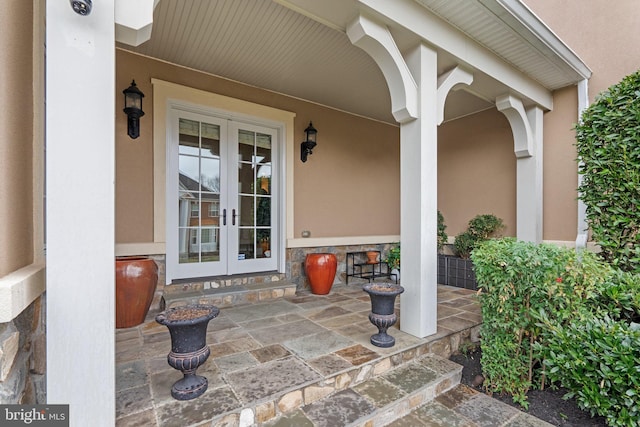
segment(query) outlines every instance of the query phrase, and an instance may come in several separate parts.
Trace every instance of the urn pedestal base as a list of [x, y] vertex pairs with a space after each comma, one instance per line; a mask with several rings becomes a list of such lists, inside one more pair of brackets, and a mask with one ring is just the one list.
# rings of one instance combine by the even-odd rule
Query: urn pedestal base
[[369, 319], [373, 325], [377, 327], [379, 332], [370, 337], [370, 343], [378, 347], [385, 348], [391, 347], [395, 345], [395, 338], [387, 334], [387, 329], [395, 324], [397, 320], [397, 316], [395, 313], [390, 315], [383, 315], [372, 313], [369, 314]]
[[207, 345], [199, 350], [189, 353], [178, 353], [170, 352], [167, 357], [169, 365], [175, 369], [180, 370], [183, 374], [183, 378], [174, 383], [171, 390], [172, 397], [177, 400], [190, 400], [198, 397], [204, 393], [208, 387], [208, 382], [207, 378], [196, 374], [196, 369], [206, 361], [210, 354], [210, 350]]

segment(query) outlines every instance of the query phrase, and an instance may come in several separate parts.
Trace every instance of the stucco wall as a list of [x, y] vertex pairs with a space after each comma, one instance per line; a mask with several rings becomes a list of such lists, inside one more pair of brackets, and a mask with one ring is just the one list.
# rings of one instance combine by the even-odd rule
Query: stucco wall
[[[116, 56], [116, 233], [116, 243], [153, 242], [153, 207], [152, 92], [151, 77], [296, 113], [295, 123], [294, 184], [294, 237], [300, 237], [302, 230], [310, 230], [312, 237], [399, 235], [399, 128], [281, 95], [118, 50]], [[145, 95], [143, 104], [145, 115], [141, 120], [141, 137], [132, 141], [126, 134], [126, 117], [123, 111], [123, 91], [133, 78]], [[310, 119], [318, 130], [318, 145], [305, 164], [300, 161], [299, 145]]]
[[33, 5], [29, 2], [17, 1], [1, 1], [0, 6], [0, 26], [3, 30], [0, 39], [0, 94], [4, 107], [0, 109], [0, 237], [0, 278], [33, 262], [33, 202], [32, 192], [33, 106], [32, 57]]
[[[589, 81], [589, 101], [593, 101], [598, 94], [624, 77], [640, 68], [640, 44], [638, 44], [640, 17], [637, 0], [618, 0], [611, 2], [592, 0], [525, 0], [525, 2], [592, 70], [593, 74]], [[565, 88], [554, 93], [554, 109], [545, 114], [544, 123], [545, 152], [544, 157], [544, 239], [555, 240], [574, 240], [577, 233], [577, 191], [577, 173], [574, 125], [577, 121], [577, 88]]]
[[596, 0], [525, 0], [525, 2], [564, 42], [568, 44], [591, 69], [594, 73], [589, 81], [589, 93], [591, 101], [600, 92], [640, 68], [640, 45], [638, 41], [640, 34], [640, 14], [637, 0], [618, 0], [611, 2]]
[[510, 125], [504, 115], [495, 109], [491, 109], [464, 118], [445, 123], [440, 126], [438, 137], [438, 206], [444, 217], [448, 235], [453, 237], [466, 229], [468, 221], [478, 214], [494, 214], [505, 221], [506, 227], [502, 234], [506, 236], [514, 236], [516, 232], [516, 162]]

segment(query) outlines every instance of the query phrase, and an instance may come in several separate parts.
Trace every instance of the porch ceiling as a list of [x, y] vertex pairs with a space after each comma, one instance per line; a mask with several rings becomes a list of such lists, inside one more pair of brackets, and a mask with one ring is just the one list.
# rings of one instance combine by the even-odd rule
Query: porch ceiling
[[[155, 10], [151, 39], [137, 47], [117, 44], [123, 49], [251, 85], [394, 124], [388, 89], [380, 69], [365, 52], [351, 44], [345, 32], [346, 25], [362, 10], [371, 11], [371, 1], [341, 0], [217, 0], [161, 0]], [[513, 68], [519, 70], [546, 88], [551, 90], [578, 82], [581, 70], [573, 70], [561, 56], [567, 52], [557, 52], [537, 36], [541, 31], [529, 31], [496, 0], [450, 0], [446, 1], [416, 0], [418, 4], [497, 55]], [[445, 110], [445, 121], [492, 107], [495, 97], [505, 92], [505, 85], [485, 75], [476, 75], [473, 85], [467, 90], [452, 92], [448, 97]], [[419, 39], [398, 25], [387, 22], [401, 51], [415, 45]], [[458, 63], [453, 56], [441, 49], [438, 56], [438, 72], [443, 73]], [[555, 40], [570, 53], [564, 44], [545, 33], [545, 37]], [[535, 18], [542, 29], [547, 28]]]

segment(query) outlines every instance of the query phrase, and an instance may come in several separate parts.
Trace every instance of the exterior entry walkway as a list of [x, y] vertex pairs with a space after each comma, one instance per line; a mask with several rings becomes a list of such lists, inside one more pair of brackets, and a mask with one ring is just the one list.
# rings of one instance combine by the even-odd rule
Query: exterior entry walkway
[[373, 426], [391, 425], [400, 426], [433, 425], [452, 426], [547, 425], [542, 422], [491, 398], [460, 385], [461, 367], [445, 359], [454, 351], [471, 342], [477, 342], [481, 316], [473, 291], [445, 286], [438, 287], [438, 334], [421, 340], [402, 332], [395, 326], [388, 332], [397, 339], [395, 347], [384, 349], [370, 345], [369, 337], [378, 330], [369, 322], [370, 301], [359, 285], [349, 286], [335, 286], [327, 297], [298, 292], [296, 296], [220, 309], [220, 315], [209, 323], [207, 342], [211, 349], [211, 356], [197, 372], [208, 378], [210, 388], [200, 397], [190, 401], [176, 401], [170, 395], [170, 387], [183, 375], [167, 364], [166, 356], [170, 349], [170, 338], [167, 328], [151, 320], [137, 327], [118, 330], [116, 336], [116, 417], [118, 426], [324, 426], [337, 427], [342, 425]]

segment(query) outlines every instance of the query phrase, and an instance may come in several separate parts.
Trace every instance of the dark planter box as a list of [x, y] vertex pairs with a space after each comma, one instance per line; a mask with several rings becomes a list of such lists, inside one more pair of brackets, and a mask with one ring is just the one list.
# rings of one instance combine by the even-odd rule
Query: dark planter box
[[438, 254], [437, 261], [438, 259], [437, 269], [438, 267], [437, 274], [437, 283], [440, 284], [446, 285], [447, 279], [447, 273], [446, 275], [447, 267], [447, 260], [448, 256], [440, 254]]
[[471, 260], [447, 255], [438, 255], [438, 283], [451, 286], [474, 290], [477, 290], [477, 284], [473, 264]]

